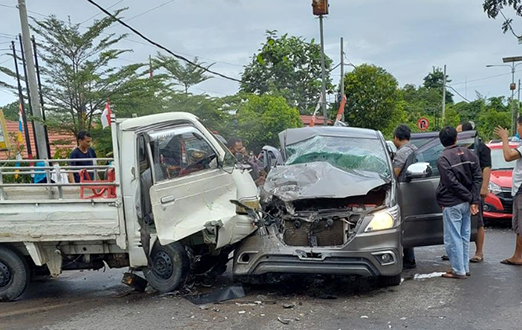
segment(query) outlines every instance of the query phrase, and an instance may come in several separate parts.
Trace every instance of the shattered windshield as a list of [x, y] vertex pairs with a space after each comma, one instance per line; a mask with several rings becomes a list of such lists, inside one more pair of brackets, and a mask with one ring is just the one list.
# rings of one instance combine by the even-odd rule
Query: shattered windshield
[[334, 166], [344, 170], [357, 170], [375, 172], [387, 177], [391, 176], [386, 158], [387, 154], [381, 143], [378, 139], [374, 139], [347, 137], [316, 136], [316, 137], [290, 145], [286, 147], [287, 165], [317, 162], [327, 162]]

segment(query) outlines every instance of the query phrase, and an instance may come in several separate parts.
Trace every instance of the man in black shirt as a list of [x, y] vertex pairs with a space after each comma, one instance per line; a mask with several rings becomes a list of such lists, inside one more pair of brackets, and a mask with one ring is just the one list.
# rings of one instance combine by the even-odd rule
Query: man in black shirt
[[[483, 249], [485, 238], [485, 233], [483, 215], [483, 211], [484, 199], [487, 195], [491, 172], [492, 165], [491, 154], [491, 150], [480, 140], [477, 148], [477, 152], [483, 180], [480, 192], [481, 199], [481, 203], [479, 206], [479, 214], [476, 215], [478, 226], [477, 236], [475, 244], [476, 244], [476, 251], [474, 257], [470, 258], [470, 262], [478, 263], [483, 261]], [[471, 122], [466, 122], [456, 128], [458, 132], [474, 130]]]
[[[90, 160], [84, 160], [70, 161], [70, 166], [92, 166], [93, 162], [92, 158], [96, 158], [96, 154], [94, 150], [90, 147], [92, 140], [91, 134], [85, 130], [81, 130], [77, 135], [77, 146], [71, 153], [69, 157], [71, 159], [92, 159]], [[79, 183], [81, 179], [78, 172], [82, 169], [80, 168], [74, 173], [69, 173], [69, 181]], [[94, 176], [94, 172], [87, 172], [91, 180], [95, 180]]]

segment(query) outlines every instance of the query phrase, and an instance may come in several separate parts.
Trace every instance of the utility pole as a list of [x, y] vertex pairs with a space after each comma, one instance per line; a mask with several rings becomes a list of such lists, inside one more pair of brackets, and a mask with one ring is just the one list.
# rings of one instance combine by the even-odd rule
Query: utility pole
[[515, 119], [519, 117], [517, 116], [520, 116], [520, 78], [518, 81], [518, 95], [517, 110], [517, 114], [515, 115]]
[[33, 108], [33, 114], [36, 119], [35, 124], [35, 128], [36, 146], [38, 151], [38, 155], [43, 159], [48, 159], [49, 157], [47, 150], [45, 135], [45, 130], [42, 120], [42, 112], [39, 98], [39, 94], [35, 68], [33, 53], [31, 46], [31, 39], [28, 22], [25, 0], [18, 0], [18, 4], [21, 24], [22, 32], [22, 37], [24, 48], [25, 57], [27, 62], [27, 79], [29, 83], [31, 101]]
[[42, 89], [41, 84], [40, 73], [37, 52], [37, 45], [33, 34], [31, 41], [32, 39], [32, 42], [34, 54], [35, 65], [37, 78], [39, 95], [40, 97], [40, 102], [42, 114], [42, 118], [44, 122], [45, 138], [47, 151], [49, 156], [51, 156], [50, 146], [47, 125], [45, 125], [46, 120], [44, 104]]
[[17, 83], [19, 96], [20, 106], [23, 124], [23, 127], [26, 145], [27, 153], [29, 159], [33, 159], [32, 149], [31, 144], [30, 136], [27, 124], [27, 120], [24, 101], [22, 87], [21, 85], [17, 58], [15, 46], [15, 42], [12, 40], [11, 44], [13, 52], [13, 56], [15, 67], [15, 71], [17, 79]]
[[326, 71], [325, 67], [324, 50], [324, 43], [323, 22], [323, 15], [319, 15], [320, 27], [321, 50], [321, 57], [322, 79], [322, 92], [321, 90], [322, 99], [323, 121], [323, 125], [326, 126], [327, 124], [327, 119], [326, 98]]
[[517, 115], [516, 113], [515, 118], [519, 118], [518, 117], [520, 114], [520, 87], [521, 81], [519, 78], [518, 85], [518, 94], [517, 111]]
[[512, 62], [512, 82], [510, 86], [510, 87], [512, 94], [511, 98], [512, 118], [512, 135], [514, 136], [516, 133], [516, 116], [514, 104], [514, 95], [516, 87], [515, 82], [515, 62]]
[[[341, 103], [344, 96], [345, 98], [344, 85], [344, 54], [343, 41], [343, 37], [341, 37], [340, 40], [340, 54], [341, 58], [340, 62], [341, 72], [340, 91], [341, 101], [340, 99]], [[344, 110], [343, 108], [342, 119], [343, 123], [345, 121], [345, 117]]]
[[[20, 33], [19, 35], [19, 39], [21, 51], [21, 55], [22, 63], [24, 74], [28, 100], [29, 109], [29, 113], [33, 118], [33, 112], [31, 99], [29, 86], [27, 76], [26, 62], [23, 49], [24, 49], [22, 42], [22, 37]], [[35, 128], [34, 120], [32, 117], [31, 120], [31, 124], [35, 141], [36, 143]], [[38, 150], [36, 150], [36, 157], [39, 158]]]
[[324, 48], [323, 17], [328, 14], [328, 0], [312, 0], [313, 14], [319, 16], [320, 28], [321, 52], [320, 56], [322, 72], [322, 83], [321, 98], [321, 102], [323, 113], [323, 125], [326, 126], [327, 124], [326, 96], [326, 76]]
[[443, 76], [443, 87], [442, 106], [442, 113], [441, 124], [444, 125], [445, 123], [445, 116], [446, 98], [446, 65], [444, 65]]

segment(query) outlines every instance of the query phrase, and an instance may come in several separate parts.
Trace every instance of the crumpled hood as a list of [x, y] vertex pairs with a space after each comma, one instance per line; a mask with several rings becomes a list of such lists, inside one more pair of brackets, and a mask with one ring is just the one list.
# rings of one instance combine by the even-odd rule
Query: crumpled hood
[[270, 172], [263, 188], [266, 195], [273, 195], [285, 202], [304, 199], [319, 198], [344, 198], [354, 196], [363, 196], [369, 193], [373, 189], [388, 183], [388, 182], [377, 173], [353, 170], [349, 172], [340, 169], [326, 162], [316, 162], [310, 163], [290, 165], [273, 168]]

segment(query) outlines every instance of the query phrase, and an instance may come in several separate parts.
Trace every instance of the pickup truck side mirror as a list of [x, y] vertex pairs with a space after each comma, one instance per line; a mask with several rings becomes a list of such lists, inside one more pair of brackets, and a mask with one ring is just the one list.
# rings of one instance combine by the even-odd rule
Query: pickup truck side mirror
[[432, 169], [429, 163], [425, 162], [419, 162], [411, 165], [407, 168], [406, 173], [406, 178], [409, 180], [414, 179], [431, 177], [432, 173]]

